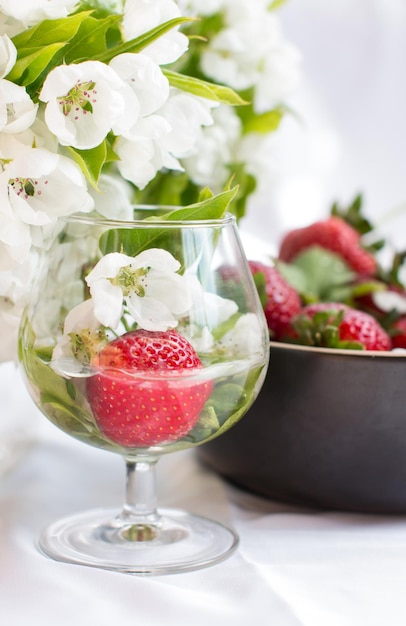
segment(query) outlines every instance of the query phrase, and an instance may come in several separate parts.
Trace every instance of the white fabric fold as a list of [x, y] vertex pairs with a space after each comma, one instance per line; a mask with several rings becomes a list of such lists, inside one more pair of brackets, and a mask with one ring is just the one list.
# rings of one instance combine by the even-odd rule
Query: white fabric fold
[[[232, 526], [239, 534], [240, 544], [235, 554], [220, 564], [194, 572], [160, 577], [140, 577], [56, 562], [42, 555], [36, 546], [41, 529], [54, 520], [79, 511], [100, 507], [121, 507], [124, 491], [125, 471], [123, 461], [115, 455], [86, 445], [61, 432], [32, 408], [38, 442], [9, 474], [0, 480], [0, 623], [15, 626], [34, 623], [43, 626], [84, 626], [139, 623], [145, 626], [229, 626], [383, 626], [404, 626], [406, 614], [404, 591], [406, 580], [406, 516], [383, 516], [324, 512], [296, 507], [260, 498], [231, 486], [210, 469], [200, 463], [194, 450], [165, 455], [158, 463], [158, 498], [161, 506], [185, 509]], [[22, 398], [21, 382], [16, 381], [10, 397]]]

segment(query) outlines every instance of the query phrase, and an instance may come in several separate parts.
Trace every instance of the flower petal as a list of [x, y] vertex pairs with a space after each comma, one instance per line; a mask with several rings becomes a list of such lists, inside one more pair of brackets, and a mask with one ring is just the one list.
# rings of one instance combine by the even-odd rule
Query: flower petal
[[115, 329], [119, 326], [120, 319], [122, 314], [123, 295], [120, 287], [113, 285], [109, 280], [99, 280], [92, 285], [91, 292], [93, 300], [94, 314], [96, 318], [102, 325]]
[[159, 300], [149, 297], [139, 298], [132, 294], [125, 300], [130, 313], [141, 328], [152, 331], [164, 331], [169, 328], [173, 328], [177, 326], [178, 322], [167, 307]]

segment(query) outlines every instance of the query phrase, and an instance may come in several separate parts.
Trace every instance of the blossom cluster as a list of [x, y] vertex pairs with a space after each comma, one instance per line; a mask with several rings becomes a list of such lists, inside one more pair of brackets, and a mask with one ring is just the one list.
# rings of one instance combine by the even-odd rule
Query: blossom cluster
[[95, 211], [108, 218], [131, 219], [133, 202], [181, 205], [196, 200], [202, 187], [209, 186], [216, 194], [235, 175], [240, 188], [240, 211], [260, 175], [254, 158], [264, 137], [276, 129], [283, 114], [283, 101], [295, 84], [299, 55], [285, 40], [268, 0], [126, 0], [0, 0], [0, 361], [15, 359], [18, 327], [37, 268], [37, 260], [48, 231], [59, 217], [74, 213]]
[[[208, 186], [217, 193], [233, 175], [240, 188], [238, 201], [235, 205], [235, 212], [240, 219], [248, 210], [255, 210], [257, 199], [275, 178], [277, 168], [275, 164], [274, 135], [286, 113], [290, 111], [289, 98], [293, 95], [301, 80], [301, 52], [286, 38], [278, 11], [284, 0], [178, 0], [183, 15], [199, 15], [199, 20], [185, 26], [185, 31], [191, 36], [189, 54], [182, 57], [179, 62], [184, 73], [229, 86], [240, 94], [247, 104], [236, 108], [223, 103], [212, 111], [213, 123], [202, 128], [197, 152], [180, 162], [184, 168], [184, 188], [180, 187], [179, 175], [176, 176], [178, 187], [188, 196], [193, 186]], [[147, 199], [160, 200], [158, 184], [154, 184]]]
[[[179, 31], [180, 9], [174, 0], [130, 0], [114, 2], [106, 0], [0, 0], [0, 326], [1, 330], [0, 361], [14, 358], [17, 344], [16, 332], [36, 269], [36, 253], [43, 245], [44, 230], [60, 216], [95, 210], [106, 217], [131, 218], [134, 189], [143, 189], [160, 169], [183, 169], [179, 161], [196, 150], [202, 127], [212, 123], [212, 110], [216, 100], [197, 96], [190, 90], [181, 90], [167, 78], [162, 68], [179, 59], [188, 49], [188, 38]], [[95, 30], [100, 33], [100, 40], [93, 36]], [[159, 27], [168, 24], [168, 28], [159, 31]]]

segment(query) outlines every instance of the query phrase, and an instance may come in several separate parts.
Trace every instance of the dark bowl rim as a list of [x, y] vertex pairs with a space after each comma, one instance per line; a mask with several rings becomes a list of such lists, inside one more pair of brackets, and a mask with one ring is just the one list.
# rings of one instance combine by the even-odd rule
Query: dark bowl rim
[[398, 349], [390, 351], [377, 351], [357, 350], [319, 347], [288, 343], [282, 342], [270, 341], [271, 357], [272, 359], [272, 351], [278, 350], [297, 352], [308, 352], [316, 354], [346, 357], [357, 357], [379, 359], [393, 359], [402, 360], [406, 359], [406, 350]]

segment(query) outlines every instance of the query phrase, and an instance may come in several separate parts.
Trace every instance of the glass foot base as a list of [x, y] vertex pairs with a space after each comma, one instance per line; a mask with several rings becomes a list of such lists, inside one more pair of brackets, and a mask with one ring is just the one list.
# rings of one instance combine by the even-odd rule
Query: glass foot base
[[168, 574], [196, 570], [219, 562], [231, 555], [238, 545], [238, 537], [234, 531], [219, 523], [178, 510], [164, 509], [159, 511], [159, 516], [153, 524], [131, 524], [111, 509], [90, 511], [71, 516], [55, 522], [45, 529], [40, 536], [39, 546], [42, 552], [55, 560], [128, 573], [149, 575]]

